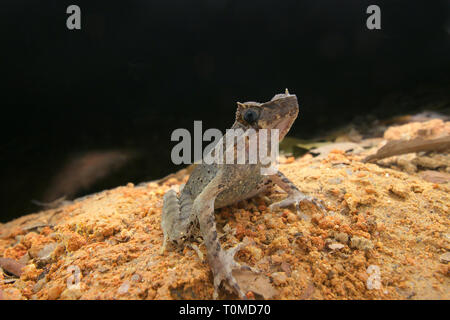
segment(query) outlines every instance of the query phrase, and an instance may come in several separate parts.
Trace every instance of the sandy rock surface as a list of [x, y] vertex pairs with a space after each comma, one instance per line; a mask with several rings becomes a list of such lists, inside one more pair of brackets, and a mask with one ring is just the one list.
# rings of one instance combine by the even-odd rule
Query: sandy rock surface
[[[408, 172], [360, 161], [369, 150], [358, 155], [334, 149], [325, 158], [315, 158], [308, 154], [297, 160], [289, 158], [279, 167], [304, 193], [322, 199], [328, 211], [323, 213], [307, 203], [303, 204], [301, 218], [290, 208], [270, 212], [268, 205], [286, 196], [277, 188], [255, 198], [215, 211], [223, 247], [229, 247], [246, 240], [251, 244], [236, 254], [236, 260], [259, 270], [261, 274], [241, 273], [236, 276], [251, 298], [282, 299], [450, 299], [449, 257], [450, 245], [450, 186], [448, 181], [428, 182], [415, 170]], [[211, 299], [213, 294], [212, 275], [205, 258], [205, 248], [200, 238], [193, 245], [178, 249], [171, 245], [163, 255], [159, 253], [163, 238], [160, 223], [163, 194], [172, 186], [187, 182], [188, 176], [182, 175], [160, 184], [153, 182], [136, 186], [130, 184], [96, 194], [57, 208], [25, 216], [0, 226], [0, 257], [14, 259], [24, 265], [19, 278], [0, 271], [0, 299]], [[221, 298], [236, 298], [223, 289]]]

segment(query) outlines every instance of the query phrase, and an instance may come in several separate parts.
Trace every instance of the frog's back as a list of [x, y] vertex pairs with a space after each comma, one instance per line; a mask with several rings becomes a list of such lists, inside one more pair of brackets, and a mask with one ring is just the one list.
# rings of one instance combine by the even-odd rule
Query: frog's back
[[221, 165], [213, 164], [211, 165], [201, 164], [194, 169], [183, 191], [183, 193], [190, 195], [193, 200], [197, 197], [217, 174], [219, 170], [223, 170], [223, 175], [222, 182], [220, 185], [222, 189], [215, 199], [215, 208], [220, 208], [254, 196], [261, 191], [262, 182], [262, 178], [260, 174], [260, 166], [256, 165]]
[[209, 183], [216, 175], [219, 169], [217, 164], [198, 164], [194, 169], [191, 174], [187, 183], [182, 192], [188, 192], [194, 200], [198, 196]]

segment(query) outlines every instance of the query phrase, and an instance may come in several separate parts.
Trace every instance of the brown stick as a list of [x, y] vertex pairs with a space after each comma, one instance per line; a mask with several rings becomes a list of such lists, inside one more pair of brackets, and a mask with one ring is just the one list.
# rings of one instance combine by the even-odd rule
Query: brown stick
[[425, 140], [421, 138], [416, 138], [412, 140], [396, 140], [390, 141], [385, 145], [378, 150], [375, 154], [367, 156], [362, 162], [371, 162], [392, 156], [422, 151], [440, 151], [450, 149], [450, 136], [445, 136], [443, 137], [429, 140]]

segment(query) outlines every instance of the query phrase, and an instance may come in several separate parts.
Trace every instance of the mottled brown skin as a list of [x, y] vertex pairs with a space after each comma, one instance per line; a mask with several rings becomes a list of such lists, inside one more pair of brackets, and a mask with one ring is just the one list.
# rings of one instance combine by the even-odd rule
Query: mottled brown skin
[[[223, 279], [236, 291], [242, 299], [245, 295], [232, 275], [232, 270], [236, 268], [249, 268], [238, 264], [234, 259], [235, 253], [246, 244], [240, 244], [234, 248], [226, 250], [222, 249], [217, 235], [214, 210], [254, 196], [275, 185], [279, 186], [288, 193], [288, 197], [280, 202], [270, 205], [270, 210], [295, 204], [298, 210], [300, 201], [310, 201], [323, 208], [314, 198], [305, 195], [279, 171], [273, 175], [261, 175], [262, 163], [252, 164], [200, 164], [193, 171], [186, 185], [178, 197], [174, 189], [165, 193], [162, 220], [162, 227], [164, 234], [164, 243], [162, 248], [164, 252], [167, 241], [174, 241], [180, 244], [191, 236], [199, 228], [207, 249], [207, 257], [214, 276], [214, 298], [218, 297], [218, 289]], [[286, 89], [286, 94], [279, 94], [273, 97], [271, 101], [262, 104], [254, 102], [238, 103], [235, 122], [231, 128], [246, 130], [252, 128], [256, 130], [263, 129], [279, 129], [279, 140], [283, 139], [298, 115], [298, 104], [296, 96], [289, 94]], [[243, 118], [250, 108], [257, 115], [257, 119], [250, 123]]]

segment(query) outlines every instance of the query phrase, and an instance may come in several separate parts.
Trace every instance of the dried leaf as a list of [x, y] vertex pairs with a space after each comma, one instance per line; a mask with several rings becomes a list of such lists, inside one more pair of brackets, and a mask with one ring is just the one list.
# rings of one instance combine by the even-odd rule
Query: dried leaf
[[7, 258], [0, 258], [0, 267], [10, 273], [18, 277], [22, 274], [22, 268], [26, 266], [22, 264], [13, 259]]

